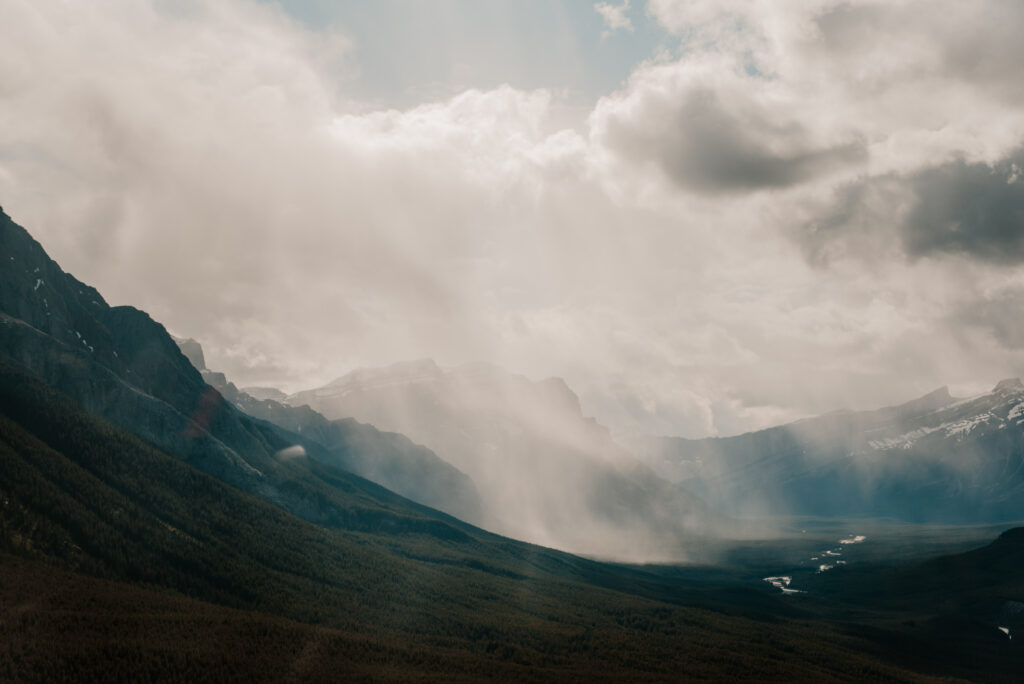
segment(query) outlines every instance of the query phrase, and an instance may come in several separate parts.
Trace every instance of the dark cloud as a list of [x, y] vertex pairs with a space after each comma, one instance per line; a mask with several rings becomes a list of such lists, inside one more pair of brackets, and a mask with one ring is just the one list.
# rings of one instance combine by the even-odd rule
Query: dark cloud
[[956, 160], [903, 176], [891, 174], [860, 179], [837, 189], [828, 208], [803, 227], [801, 239], [811, 262], [820, 263], [855, 252], [870, 256], [893, 237], [907, 258], [914, 259], [941, 254], [957, 254], [996, 264], [1015, 264], [1024, 261], [1024, 151], [1023, 147], [992, 165]]
[[626, 157], [641, 161], [653, 161], [678, 186], [707, 194], [743, 192], [791, 186], [833, 170], [863, 161], [867, 156], [866, 145], [860, 141], [822, 147], [811, 144], [808, 133], [801, 124], [790, 121], [778, 121], [766, 112], [746, 111], [727, 104], [711, 89], [700, 88], [685, 92], [678, 103], [670, 104], [663, 101], [654, 106], [650, 115], [639, 120], [621, 120], [610, 122], [609, 143]]
[[1019, 151], [991, 167], [982, 163], [968, 164], [961, 160], [920, 172], [909, 179], [915, 200], [901, 227], [905, 252], [913, 258], [938, 253], [962, 253], [996, 263], [1017, 263], [1024, 260], [1024, 172], [1024, 151]]

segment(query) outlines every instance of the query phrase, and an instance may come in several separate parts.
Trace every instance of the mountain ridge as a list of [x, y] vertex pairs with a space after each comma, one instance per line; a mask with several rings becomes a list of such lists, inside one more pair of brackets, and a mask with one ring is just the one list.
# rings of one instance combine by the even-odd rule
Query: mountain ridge
[[1002, 380], [988, 394], [954, 399], [945, 387], [904, 403], [870, 411], [835, 412], [737, 436], [691, 440], [680, 438], [653, 438], [639, 442], [638, 453], [662, 476], [690, 487], [722, 509], [737, 513], [762, 514], [889, 516], [916, 522], [989, 522], [1024, 519], [1024, 385], [1017, 378]]

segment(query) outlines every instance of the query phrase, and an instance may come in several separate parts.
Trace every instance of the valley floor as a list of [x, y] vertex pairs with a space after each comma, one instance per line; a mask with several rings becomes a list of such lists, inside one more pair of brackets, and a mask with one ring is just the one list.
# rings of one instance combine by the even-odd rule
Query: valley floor
[[[519, 644], [461, 638], [441, 639], [445, 626], [437, 623], [429, 634], [361, 633], [307, 624], [259, 612], [238, 610], [190, 599], [175, 592], [91, 578], [44, 563], [0, 555], [0, 680], [13, 682], [150, 681], [720, 681], [955, 681], [939, 653], [929, 661], [926, 641], [903, 634], [898, 642], [892, 640], [896, 632], [877, 618], [865, 621], [850, 614], [840, 623], [805, 616], [727, 616], [718, 612], [636, 602], [629, 606], [593, 606], [601, 618], [585, 628], [567, 615], [563, 635], [554, 633], [549, 616], [533, 625], [550, 639], [551, 652], [544, 653]], [[969, 680], [1013, 681], [1012, 672], [975, 670]], [[984, 662], [963, 662], [962, 667], [983, 666]]]

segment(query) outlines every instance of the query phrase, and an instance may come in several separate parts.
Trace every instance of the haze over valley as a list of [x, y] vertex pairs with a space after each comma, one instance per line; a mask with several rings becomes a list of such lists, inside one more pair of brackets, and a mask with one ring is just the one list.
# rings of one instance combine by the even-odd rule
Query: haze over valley
[[1024, 116], [1020, 72], [1024, 6], [1008, 0], [742, 2], [694, 0], [325, 3], [318, 0], [112, 0], [96, 3], [7, 0], [0, 7], [0, 681], [1017, 681], [1024, 670]]

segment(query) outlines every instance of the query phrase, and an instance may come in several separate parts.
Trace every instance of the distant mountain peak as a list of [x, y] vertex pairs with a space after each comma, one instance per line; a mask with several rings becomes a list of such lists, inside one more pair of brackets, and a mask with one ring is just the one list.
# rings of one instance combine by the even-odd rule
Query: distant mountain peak
[[882, 411], [895, 411], [898, 415], [907, 416], [926, 413], [940, 409], [952, 403], [954, 400], [949, 391], [948, 386], [943, 386], [918, 398], [897, 406], [890, 409], [882, 409]]
[[202, 371], [207, 370], [203, 350], [199, 342], [191, 338], [180, 338], [170, 335], [181, 351], [197, 370]]
[[1024, 383], [1022, 383], [1021, 379], [1017, 377], [1000, 380], [992, 391], [994, 393], [1009, 393], [1024, 392]]

